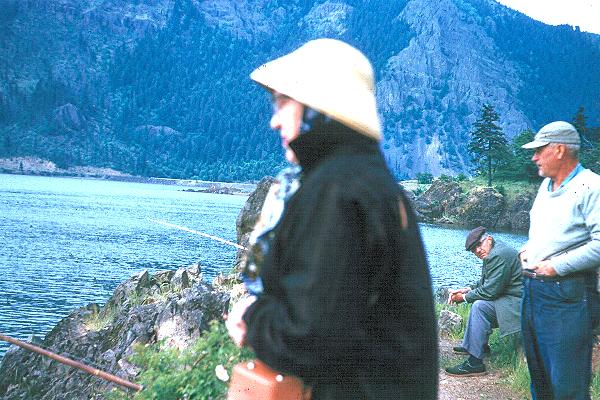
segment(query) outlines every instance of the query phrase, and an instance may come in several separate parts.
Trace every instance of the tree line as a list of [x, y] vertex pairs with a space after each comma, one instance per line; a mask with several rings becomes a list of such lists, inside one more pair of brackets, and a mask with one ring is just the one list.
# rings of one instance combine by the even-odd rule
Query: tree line
[[[468, 144], [468, 149], [471, 155], [475, 174], [486, 178], [488, 186], [492, 186], [493, 180], [523, 181], [534, 181], [538, 179], [537, 169], [531, 160], [532, 152], [521, 148], [522, 145], [533, 140], [535, 134], [532, 130], [528, 129], [521, 132], [509, 141], [502, 129], [497, 123], [499, 116], [492, 104], [483, 104], [480, 116], [474, 123], [471, 133], [471, 138]], [[584, 107], [580, 107], [576, 113], [570, 121], [580, 134], [581, 139], [580, 160], [583, 166], [596, 172], [600, 172], [600, 127], [589, 127]]]

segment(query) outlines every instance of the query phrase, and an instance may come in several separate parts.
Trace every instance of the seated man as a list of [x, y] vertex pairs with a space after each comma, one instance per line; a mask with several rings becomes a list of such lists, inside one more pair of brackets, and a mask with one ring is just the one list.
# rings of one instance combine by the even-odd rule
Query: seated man
[[462, 346], [453, 348], [456, 353], [469, 354], [469, 358], [457, 366], [446, 368], [448, 374], [458, 376], [471, 376], [485, 374], [486, 370], [483, 361], [484, 352], [489, 351], [488, 340], [493, 328], [499, 327], [502, 336], [520, 332], [520, 320], [522, 285], [522, 272], [517, 251], [488, 235], [484, 227], [479, 227], [472, 230], [468, 235], [465, 245], [466, 250], [472, 252], [479, 258], [483, 260], [482, 275], [479, 284], [472, 290], [468, 288], [450, 291], [449, 302], [459, 303], [464, 302], [473, 303], [464, 336]]

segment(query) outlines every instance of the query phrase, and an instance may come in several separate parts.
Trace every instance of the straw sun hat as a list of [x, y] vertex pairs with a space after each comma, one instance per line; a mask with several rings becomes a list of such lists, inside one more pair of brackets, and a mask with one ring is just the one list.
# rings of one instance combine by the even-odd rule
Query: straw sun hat
[[361, 133], [377, 140], [381, 140], [381, 132], [374, 92], [374, 75], [370, 62], [360, 51], [341, 41], [333, 39], [318, 39], [308, 42], [293, 52], [262, 65], [251, 73], [251, 79], [268, 88], [290, 97], [301, 103], [311, 107]]

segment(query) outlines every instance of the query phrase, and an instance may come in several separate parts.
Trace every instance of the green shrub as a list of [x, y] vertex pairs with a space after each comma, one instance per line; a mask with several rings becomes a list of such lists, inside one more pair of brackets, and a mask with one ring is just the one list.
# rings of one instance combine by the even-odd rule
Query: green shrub
[[412, 190], [413, 194], [417, 197], [419, 196], [427, 190], [423, 187], [422, 186], [418, 186], [416, 189]]
[[441, 174], [438, 179], [443, 182], [452, 182], [454, 180], [452, 176], [445, 174]]
[[116, 388], [106, 396], [110, 400], [121, 400], [125, 399], [144, 400], [156, 399], [165, 400], [188, 399], [225, 399], [228, 384], [218, 379], [215, 373], [215, 368], [220, 364], [231, 374], [232, 367], [239, 362], [252, 358], [252, 353], [246, 349], [239, 349], [229, 338], [224, 323], [214, 320], [210, 325], [210, 329], [202, 334], [196, 343], [188, 349], [180, 351], [174, 348], [167, 348], [160, 343], [147, 346], [140, 345], [136, 347], [134, 352], [129, 361], [143, 368], [135, 381], [145, 388], [132, 396]]
[[599, 370], [592, 376], [591, 391], [591, 398], [594, 399], [600, 399], [600, 370]]
[[85, 317], [84, 318], [84, 325], [87, 330], [97, 332], [108, 326], [114, 322], [117, 316], [118, 312], [116, 308], [108, 306], [104, 306], [103, 308], [95, 310]]
[[417, 180], [419, 184], [431, 184], [433, 181], [433, 176], [431, 173], [425, 172], [423, 173], [417, 173], [416, 176]]
[[457, 175], [455, 179], [456, 182], [462, 182], [467, 180], [467, 178], [465, 174], [463, 173], [461, 173]]

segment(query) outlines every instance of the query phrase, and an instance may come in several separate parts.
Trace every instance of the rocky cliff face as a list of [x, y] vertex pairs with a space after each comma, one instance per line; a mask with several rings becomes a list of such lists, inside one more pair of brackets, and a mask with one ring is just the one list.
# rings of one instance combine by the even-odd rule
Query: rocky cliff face
[[[485, 103], [493, 104], [501, 116], [500, 125], [510, 137], [532, 125], [518, 106], [517, 93], [523, 83], [516, 70], [516, 65], [505, 57], [484, 30], [484, 25], [494, 25], [491, 16], [478, 23], [457, 1], [443, 0], [434, 3], [426, 0], [410, 0], [398, 18], [405, 21], [416, 34], [405, 49], [389, 58], [378, 86], [379, 99], [386, 123], [386, 131], [392, 133], [385, 143], [389, 146], [386, 152], [391, 164], [400, 169], [414, 171], [429, 171], [435, 176], [468, 170], [470, 160], [465, 150], [472, 124], [479, 116], [481, 105]], [[416, 157], [405, 157], [409, 153]]]

